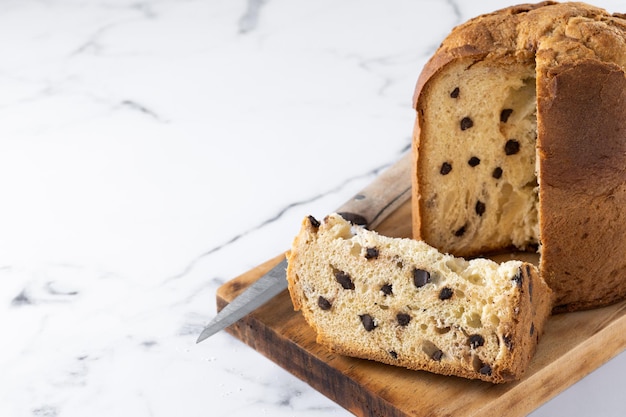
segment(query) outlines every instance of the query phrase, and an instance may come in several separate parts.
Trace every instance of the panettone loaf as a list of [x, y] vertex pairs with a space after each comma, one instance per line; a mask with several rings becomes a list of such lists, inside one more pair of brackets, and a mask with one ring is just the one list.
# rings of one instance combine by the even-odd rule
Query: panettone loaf
[[413, 235], [444, 252], [467, 257], [508, 249], [540, 250], [540, 274], [557, 295], [555, 311], [570, 311], [606, 305], [626, 297], [626, 50], [626, 21], [623, 15], [615, 14], [581, 3], [544, 2], [511, 7], [472, 19], [454, 29], [423, 69], [413, 98], [417, 114], [414, 135]]
[[317, 341], [335, 352], [408, 368], [499, 383], [519, 378], [527, 367], [551, 310], [552, 292], [539, 276], [534, 265], [518, 261], [509, 261], [501, 264], [485, 259], [466, 260], [441, 253], [424, 242], [406, 238], [390, 238], [354, 225], [334, 213], [320, 222], [312, 217], [305, 218], [288, 254], [287, 277], [291, 299], [296, 310], [301, 310], [305, 319], [317, 332]]

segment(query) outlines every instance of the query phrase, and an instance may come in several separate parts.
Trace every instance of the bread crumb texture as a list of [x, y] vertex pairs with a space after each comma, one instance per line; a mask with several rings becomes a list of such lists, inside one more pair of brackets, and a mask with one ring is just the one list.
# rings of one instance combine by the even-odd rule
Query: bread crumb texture
[[408, 368], [499, 383], [518, 379], [528, 366], [551, 308], [552, 296], [550, 289], [539, 277], [535, 266], [519, 261], [509, 261], [501, 264], [485, 259], [466, 260], [441, 253], [422, 241], [387, 237], [351, 224], [335, 213], [319, 222], [311, 217], [305, 219], [288, 255], [287, 279], [293, 303], [317, 333], [317, 341], [335, 352]]

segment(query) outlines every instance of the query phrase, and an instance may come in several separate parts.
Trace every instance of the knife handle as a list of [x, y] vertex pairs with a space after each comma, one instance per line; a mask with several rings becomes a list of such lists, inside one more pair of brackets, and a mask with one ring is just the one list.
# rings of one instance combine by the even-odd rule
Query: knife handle
[[409, 151], [399, 160], [383, 172], [369, 185], [355, 195], [335, 211], [344, 218], [353, 223], [373, 229], [389, 215], [410, 198], [411, 192], [412, 153]]

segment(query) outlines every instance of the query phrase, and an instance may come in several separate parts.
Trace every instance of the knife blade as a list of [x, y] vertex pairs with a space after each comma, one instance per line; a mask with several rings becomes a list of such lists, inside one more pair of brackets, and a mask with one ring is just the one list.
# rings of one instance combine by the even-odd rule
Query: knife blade
[[[373, 229], [405, 202], [409, 199], [411, 192], [411, 174], [412, 159], [410, 150], [399, 160], [380, 174], [373, 182], [342, 205], [335, 211], [340, 215], [353, 223]], [[285, 258], [222, 309], [202, 331], [195, 343], [199, 343], [218, 332], [228, 327], [266, 303], [287, 288], [286, 272], [287, 262]]]

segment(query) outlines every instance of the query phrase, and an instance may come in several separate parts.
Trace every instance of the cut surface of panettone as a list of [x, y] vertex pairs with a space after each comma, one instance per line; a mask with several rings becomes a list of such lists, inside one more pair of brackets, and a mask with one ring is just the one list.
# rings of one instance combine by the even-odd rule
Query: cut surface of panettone
[[411, 239], [387, 237], [350, 223], [334, 213], [320, 222], [312, 217], [305, 218], [288, 254], [287, 280], [294, 308], [301, 311], [308, 324], [316, 331], [318, 343], [337, 353], [413, 369], [498, 383], [519, 379], [530, 362], [552, 306], [552, 292], [538, 275], [535, 265], [518, 261], [510, 261], [499, 264], [487, 259], [466, 260], [442, 253], [423, 242]]

